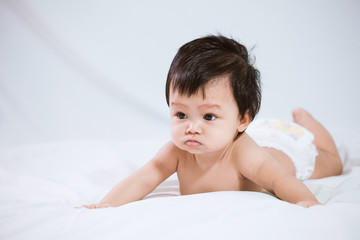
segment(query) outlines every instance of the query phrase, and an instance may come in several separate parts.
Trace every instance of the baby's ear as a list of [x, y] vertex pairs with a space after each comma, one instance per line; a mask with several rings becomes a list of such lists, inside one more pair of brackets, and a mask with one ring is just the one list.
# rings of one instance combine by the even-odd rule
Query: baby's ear
[[251, 123], [252, 119], [248, 111], [247, 110], [243, 117], [240, 116], [238, 127], [238, 132], [244, 132], [250, 123]]

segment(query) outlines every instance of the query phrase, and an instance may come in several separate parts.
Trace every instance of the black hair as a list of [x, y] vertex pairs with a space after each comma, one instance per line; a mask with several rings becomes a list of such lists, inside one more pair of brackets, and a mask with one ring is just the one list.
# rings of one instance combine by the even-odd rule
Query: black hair
[[178, 51], [172, 62], [168, 73], [166, 85], [166, 96], [167, 104], [169, 105], [170, 88], [177, 91], [181, 94], [186, 94], [190, 96], [197, 93], [200, 89], [204, 92], [207, 83], [216, 78], [223, 77], [229, 77], [232, 91], [242, 118], [247, 111], [253, 120], [260, 109], [261, 101], [261, 90], [260, 73], [252, 64], [247, 51], [246, 47], [234, 40], [221, 35], [217, 36], [211, 35], [205, 37], [199, 38], [189, 42], [182, 46]]

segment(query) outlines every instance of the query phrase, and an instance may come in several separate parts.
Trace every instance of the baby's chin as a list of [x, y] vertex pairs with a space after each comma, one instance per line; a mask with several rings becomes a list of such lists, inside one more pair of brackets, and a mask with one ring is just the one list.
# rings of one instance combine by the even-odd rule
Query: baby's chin
[[202, 145], [198, 146], [194, 147], [196, 146], [187, 145], [183, 142], [179, 142], [172, 140], [176, 147], [177, 147], [182, 150], [192, 154], [200, 154], [204, 152], [203, 148], [202, 150], [201, 148], [203, 147]]
[[185, 144], [176, 144], [175, 142], [175, 144], [178, 148], [191, 154], [194, 154], [198, 155], [200, 154], [215, 153], [223, 150], [223, 148], [219, 148], [217, 145], [217, 147], [213, 147], [211, 148], [202, 144], [202, 145], [196, 147], [192, 147], [188, 146]]

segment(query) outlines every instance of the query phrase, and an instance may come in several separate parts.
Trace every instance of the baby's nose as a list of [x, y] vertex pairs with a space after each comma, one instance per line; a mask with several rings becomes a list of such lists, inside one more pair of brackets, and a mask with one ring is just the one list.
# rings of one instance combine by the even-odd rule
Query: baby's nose
[[187, 134], [200, 134], [202, 133], [202, 129], [199, 123], [197, 122], [191, 122], [188, 127], [186, 131]]

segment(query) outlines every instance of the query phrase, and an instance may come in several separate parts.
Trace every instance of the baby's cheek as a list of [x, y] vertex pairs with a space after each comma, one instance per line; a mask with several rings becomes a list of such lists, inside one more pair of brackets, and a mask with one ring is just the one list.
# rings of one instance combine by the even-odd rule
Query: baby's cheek
[[179, 138], [180, 136], [180, 129], [176, 127], [172, 126], [170, 130], [170, 132], [172, 140], [176, 142]]
[[217, 138], [218, 140], [225, 143], [229, 141], [233, 140], [234, 136], [236, 136], [237, 132], [237, 130], [225, 128], [222, 130], [220, 130], [215, 133], [218, 137]]

